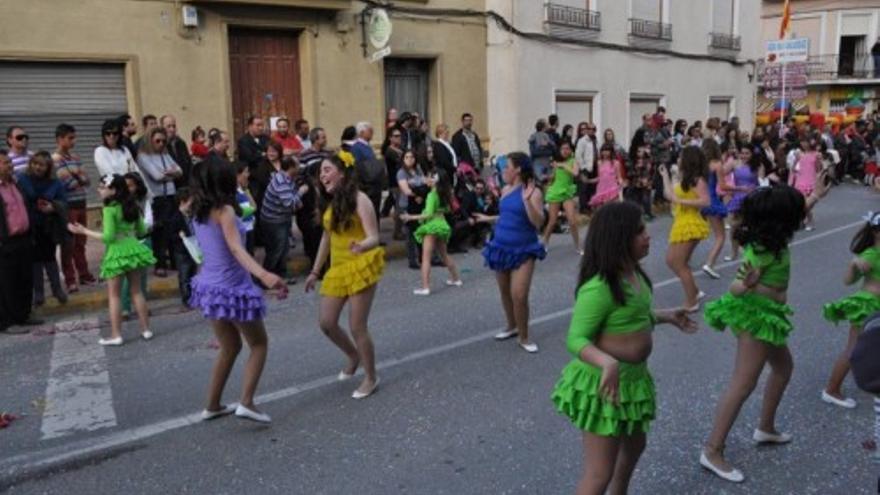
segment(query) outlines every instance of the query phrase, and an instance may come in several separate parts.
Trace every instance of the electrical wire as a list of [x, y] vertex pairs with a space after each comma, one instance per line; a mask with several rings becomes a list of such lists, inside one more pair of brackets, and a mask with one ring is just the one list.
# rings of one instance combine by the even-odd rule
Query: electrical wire
[[499, 29], [522, 38], [543, 43], [560, 44], [566, 44], [624, 52], [654, 55], [662, 55], [691, 60], [722, 62], [736, 66], [755, 65], [756, 61], [752, 60], [740, 60], [708, 54], [688, 53], [662, 48], [624, 45], [593, 40], [575, 40], [557, 37], [543, 33], [522, 31], [514, 26], [503, 16], [492, 10], [484, 11], [469, 9], [439, 8], [421, 8], [402, 6], [396, 4], [374, 0], [360, 0], [367, 5], [362, 14], [367, 14], [372, 10], [380, 8], [394, 13], [433, 17], [481, 18], [493, 21]]

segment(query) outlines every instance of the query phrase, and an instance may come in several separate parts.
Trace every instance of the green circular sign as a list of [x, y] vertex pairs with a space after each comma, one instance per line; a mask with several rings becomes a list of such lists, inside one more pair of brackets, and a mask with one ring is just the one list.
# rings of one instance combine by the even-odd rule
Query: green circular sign
[[384, 48], [389, 42], [392, 32], [392, 24], [386, 10], [382, 9], [373, 9], [371, 13], [367, 29], [370, 42], [374, 48], [379, 49]]

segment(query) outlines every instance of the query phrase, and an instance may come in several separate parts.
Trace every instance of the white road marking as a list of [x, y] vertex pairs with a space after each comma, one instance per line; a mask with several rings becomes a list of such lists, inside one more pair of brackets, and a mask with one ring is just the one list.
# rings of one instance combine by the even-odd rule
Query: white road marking
[[81, 431], [92, 431], [117, 425], [105, 352], [102, 346], [97, 345], [100, 330], [97, 318], [87, 320], [63, 322], [56, 325], [46, 396], [46, 407], [43, 413], [41, 430], [42, 440], [53, 439]]
[[[27, 471], [53, 466], [109, 449], [116, 448], [174, 430], [200, 423], [200, 415], [195, 413], [105, 435], [98, 438], [84, 440], [65, 445], [10, 457], [0, 463], [0, 476], [11, 476]], [[377, 369], [383, 370], [467, 346], [482, 341], [491, 339], [493, 335], [506, 328], [500, 327], [470, 337], [439, 346], [417, 351], [400, 358], [392, 358], [377, 364]], [[335, 375], [317, 379], [303, 384], [295, 385], [259, 396], [255, 401], [264, 404], [292, 397], [336, 382]], [[791, 242], [791, 246], [800, 246], [864, 224], [861, 220]], [[571, 309], [565, 309], [530, 319], [530, 325], [535, 325], [571, 315]], [[678, 278], [670, 278], [654, 284], [655, 289], [672, 285], [678, 282]], [[719, 264], [719, 268], [737, 265], [739, 261], [736, 260]]]

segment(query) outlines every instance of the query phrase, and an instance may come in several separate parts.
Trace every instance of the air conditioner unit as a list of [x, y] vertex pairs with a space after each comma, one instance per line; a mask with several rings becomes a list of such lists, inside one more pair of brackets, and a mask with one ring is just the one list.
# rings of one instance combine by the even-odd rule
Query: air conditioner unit
[[198, 11], [196, 7], [192, 6], [182, 6], [182, 20], [183, 26], [195, 28], [198, 27]]

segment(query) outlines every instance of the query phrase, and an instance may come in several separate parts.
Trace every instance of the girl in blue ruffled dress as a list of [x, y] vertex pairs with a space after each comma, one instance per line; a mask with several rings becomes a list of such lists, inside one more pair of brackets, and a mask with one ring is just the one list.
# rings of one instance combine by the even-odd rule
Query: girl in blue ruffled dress
[[508, 328], [494, 336], [498, 341], [517, 336], [520, 347], [530, 353], [537, 353], [538, 346], [528, 339], [529, 308], [528, 303], [530, 287], [536, 259], [544, 259], [547, 251], [538, 238], [538, 231], [544, 223], [543, 196], [541, 189], [537, 186], [531, 161], [525, 153], [515, 152], [507, 155], [507, 165], [503, 171], [504, 188], [501, 194], [499, 216], [474, 215], [478, 222], [495, 222], [494, 236], [483, 250], [485, 265], [495, 271]]

